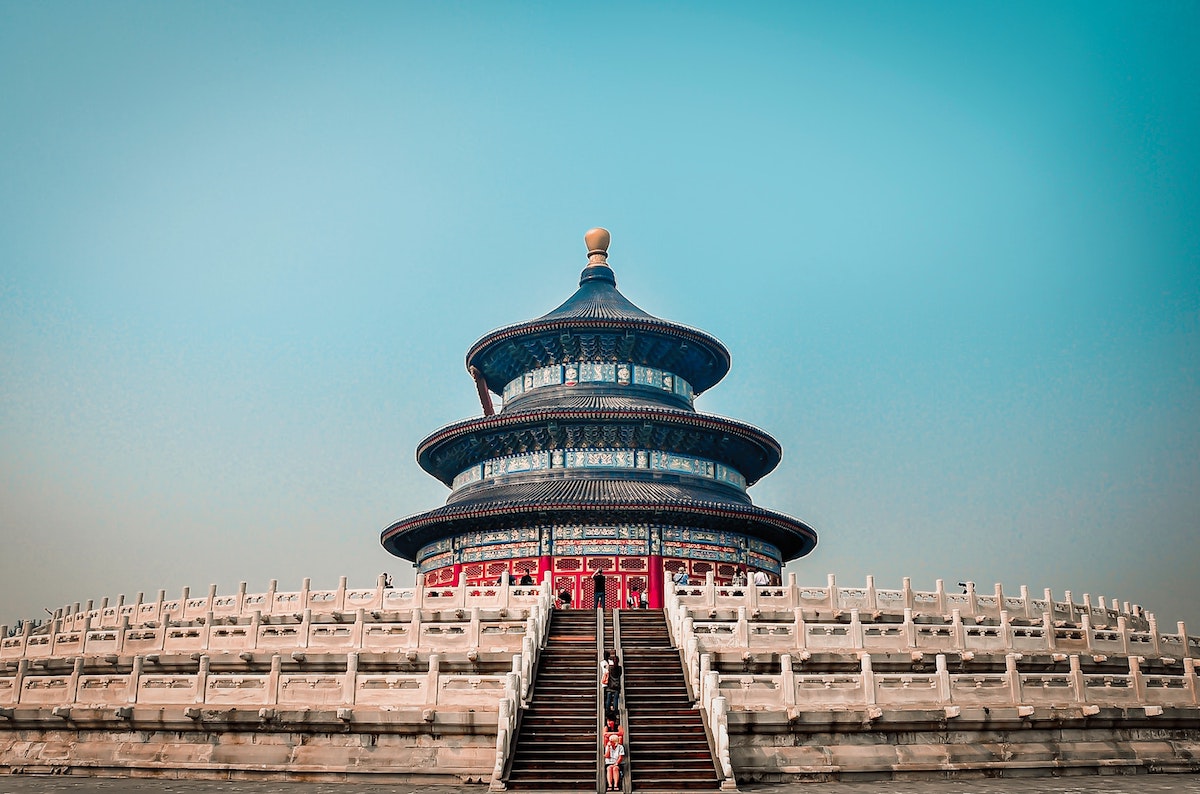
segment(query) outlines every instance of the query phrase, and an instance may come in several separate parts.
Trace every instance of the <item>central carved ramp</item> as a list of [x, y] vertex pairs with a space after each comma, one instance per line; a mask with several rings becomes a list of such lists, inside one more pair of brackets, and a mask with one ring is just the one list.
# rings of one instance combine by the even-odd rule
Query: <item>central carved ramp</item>
[[597, 791], [599, 777], [598, 716], [597, 613], [591, 610], [556, 610], [552, 612], [546, 644], [541, 653], [530, 706], [522, 714], [518, 737], [506, 784], [511, 790], [544, 790]]
[[672, 643], [663, 610], [623, 610], [618, 615], [628, 727], [629, 768], [633, 791], [715, 791], [720, 785], [701, 711], [694, 708], [688, 692], [680, 655]]

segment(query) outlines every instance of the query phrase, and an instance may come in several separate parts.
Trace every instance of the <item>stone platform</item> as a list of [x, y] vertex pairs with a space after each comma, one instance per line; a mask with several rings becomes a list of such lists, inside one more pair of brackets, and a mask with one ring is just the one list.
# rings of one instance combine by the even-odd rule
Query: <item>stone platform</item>
[[[1200, 775], [1140, 775], [1107, 777], [1090, 775], [1076, 777], [999, 779], [891, 781], [863, 783], [816, 783], [773, 785], [741, 785], [740, 790], [748, 794], [1200, 794]], [[244, 781], [194, 781], [79, 778], [68, 776], [6, 776], [0, 779], [0, 794], [486, 794], [485, 786], [402, 785]]]

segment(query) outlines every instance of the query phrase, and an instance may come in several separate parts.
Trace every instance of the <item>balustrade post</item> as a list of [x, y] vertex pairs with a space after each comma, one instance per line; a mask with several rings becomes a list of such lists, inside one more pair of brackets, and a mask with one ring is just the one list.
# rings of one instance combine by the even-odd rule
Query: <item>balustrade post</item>
[[269, 615], [274, 614], [275, 596], [277, 591], [278, 583], [277, 579], [270, 579], [269, 584], [268, 591], [266, 595], [266, 601], [264, 614]]
[[436, 653], [431, 653], [429, 657], [429, 663], [427, 675], [426, 691], [427, 695], [425, 705], [430, 706], [437, 706], [440, 692], [439, 680], [440, 674], [440, 656]]
[[532, 686], [532, 671], [536, 650], [531, 639], [527, 637], [522, 640], [522, 652], [519, 656], [521, 661], [522, 687], [519, 696], [522, 704], [528, 701]]
[[360, 607], [355, 610], [355, 614], [354, 623], [352, 628], [351, 643], [353, 647], [362, 648], [365, 634], [365, 609]]
[[513, 715], [515, 708], [513, 701], [507, 698], [502, 698], [499, 703], [497, 731], [496, 759], [490, 783], [489, 790], [498, 792], [506, 789], [502, 780], [503, 770], [508, 755], [510, 727], [514, 720]]
[[780, 684], [783, 705], [788, 706], [795, 706], [797, 702], [796, 695], [795, 679], [792, 664], [792, 659], [790, 654], [782, 654], [780, 658], [781, 667]]
[[722, 789], [736, 790], [736, 783], [730, 757], [728, 733], [728, 702], [726, 698], [718, 696], [714, 699], [710, 713], [717, 746], [718, 760], [721, 765], [723, 776]]
[[311, 590], [311, 577], [306, 577], [302, 579], [302, 585], [300, 593], [300, 604], [302, 609], [308, 607]]
[[905, 607], [904, 612], [903, 627], [905, 648], [911, 650], [916, 648], [916, 631], [913, 611], [913, 607]]
[[1000, 630], [1000, 640], [1004, 649], [1011, 649], [1013, 640], [1011, 621], [1009, 614], [1007, 610], [1001, 610], [999, 622]]
[[1128, 656], [1129, 674], [1132, 680], [1136, 699], [1139, 704], [1145, 704], [1145, 684], [1144, 677], [1141, 671], [1140, 666], [1142, 658], [1135, 655]]
[[967, 610], [970, 615], [977, 617], [980, 613], [978, 606], [978, 601], [975, 581], [966, 581]]
[[950, 679], [947, 667], [947, 660], [945, 654], [937, 654], [935, 657], [935, 663], [937, 683], [937, 703], [944, 705], [951, 703], [951, 688]]
[[302, 618], [297, 645], [301, 648], [308, 648], [309, 644], [312, 622], [312, 612], [311, 608], [305, 608], [302, 614]]
[[207, 681], [209, 676], [211, 660], [209, 656], [206, 654], [201, 656], [196, 679], [196, 685], [195, 704], [202, 704], [206, 702], [207, 694]]
[[829, 600], [829, 607], [830, 611], [835, 612], [840, 609], [840, 596], [836, 582], [836, 576], [832, 573], [827, 575], [827, 597]]
[[347, 587], [347, 576], [340, 576], [339, 578], [334, 600], [331, 608], [339, 613], [345, 610], [345, 599]]
[[143, 657], [139, 655], [135, 655], [133, 660], [132, 669], [128, 681], [126, 703], [131, 704], [136, 703], [139, 695], [140, 679], [143, 669]]
[[17, 670], [14, 683], [15, 690], [14, 697], [14, 704], [20, 704], [23, 690], [23, 682], [28, 673], [29, 661], [27, 658], [19, 658], [17, 666]]
[[706, 690], [708, 684], [710, 672], [714, 674], [711, 668], [712, 660], [710, 653], [701, 653], [699, 659], [698, 694], [701, 702], [707, 706], [708, 700]]
[[155, 621], [161, 621], [162, 618], [166, 592], [165, 589], [158, 589], [157, 596], [155, 614]]
[[794, 618], [793, 627], [793, 647], [800, 650], [806, 649], [807, 645], [807, 629], [805, 621], [803, 617], [803, 609], [798, 606], [793, 609]]
[[250, 649], [257, 649], [258, 644], [263, 611], [255, 609], [252, 614], [250, 628], [250, 637], [248, 637], [248, 644]]
[[1081, 630], [1084, 636], [1085, 643], [1085, 647], [1088, 652], [1094, 652], [1095, 645], [1091, 620], [1090, 613], [1081, 614]]
[[877, 609], [877, 593], [875, 583], [875, 577], [872, 575], [866, 575], [866, 581], [865, 594], [866, 608], [873, 611]]
[[698, 669], [699, 657], [699, 645], [697, 637], [693, 635], [687, 638], [685, 654], [686, 674], [694, 691], [698, 691], [699, 685]]
[[1022, 618], [1030, 619], [1034, 616], [1032, 610], [1031, 599], [1029, 593], [1029, 589], [1027, 585], [1020, 585], [1020, 598], [1023, 605]]
[[1200, 680], [1198, 680], [1196, 668], [1196, 660], [1190, 657], [1183, 658], [1184, 674], [1184, 685], [1190, 696], [1191, 703], [1194, 705], [1200, 705]]
[[954, 647], [959, 650], [964, 650], [966, 647], [964, 626], [962, 621], [961, 610], [956, 608], [951, 611], [952, 631]]
[[747, 607], [738, 607], [736, 632], [737, 634], [737, 642], [740, 647], [749, 647], [749, 631], [747, 613]]
[[414, 607], [411, 614], [408, 641], [408, 648], [419, 648], [422, 628], [422, 610], [418, 607]]
[[946, 597], [944, 583], [944, 579], [937, 579], [935, 582], [935, 591], [936, 607], [938, 615], [945, 616], [948, 612], [946, 606]]
[[1149, 631], [1151, 638], [1151, 645], [1154, 657], [1161, 657], [1162, 655], [1160, 644], [1160, 636], [1156, 617], [1152, 614], [1148, 617]]
[[242, 580], [239, 584], [236, 600], [236, 611], [239, 616], [244, 613], [244, 604], [247, 592], [247, 583]]
[[1067, 589], [1064, 593], [1064, 598], [1067, 614], [1065, 619], [1071, 623], [1077, 623], [1075, 605], [1073, 599], [1073, 592]]
[[[1056, 647], [1056, 629], [1052, 611], [1048, 611], [1044, 613], [1042, 618], [1044, 637], [1048, 651], [1053, 651]], [[1053, 610], [1053, 602], [1051, 601], [1049, 606], [1049, 610]]]
[[866, 706], [875, 705], [877, 701], [877, 696], [875, 686], [875, 678], [873, 673], [872, 662], [870, 654], [864, 653], [861, 657], [861, 682]]
[[788, 595], [787, 596], [787, 606], [795, 608], [800, 603], [797, 580], [797, 576], [795, 572], [789, 572], [787, 582]]
[[1087, 703], [1086, 682], [1081, 669], [1080, 657], [1076, 654], [1072, 654], [1069, 658], [1070, 672], [1069, 676], [1071, 685], [1075, 692], [1075, 701], [1078, 703]]
[[712, 569], [705, 573], [704, 590], [704, 602], [710, 609], [714, 607], [716, 603], [715, 572]]
[[123, 653], [126, 635], [130, 628], [130, 621], [128, 615], [121, 615], [117, 629], [116, 646], [116, 650], [118, 654]]
[[276, 653], [271, 656], [271, 666], [267, 683], [267, 706], [277, 705], [279, 699], [279, 692], [282, 660], [280, 654]]
[[353, 706], [356, 704], [357, 683], [357, 676], [359, 661], [359, 652], [351, 652], [347, 654], [347, 667], [345, 677], [343, 683], [343, 694], [342, 701], [344, 705]]
[[79, 701], [79, 697], [78, 689], [80, 678], [82, 674], [84, 662], [84, 658], [80, 656], [74, 660], [74, 662], [67, 689], [68, 698], [63, 705], [70, 705]]
[[1177, 621], [1177, 632], [1182, 650], [1182, 656], [1187, 658], [1190, 654], [1190, 650], [1186, 632], [1186, 626], [1184, 621]]
[[1127, 618], [1123, 615], [1117, 616], [1117, 628], [1120, 638], [1122, 655], [1128, 655], [1130, 651], [1130, 643], [1129, 628]]
[[718, 672], [710, 670], [704, 679], [705, 683], [703, 690], [703, 707], [711, 713], [713, 701], [719, 696], [719, 683], [720, 677]]
[[476, 648], [480, 646], [481, 626], [481, 609], [477, 606], [472, 606], [470, 612], [470, 619], [468, 631], [468, 641], [469, 647]]
[[212, 634], [212, 629], [215, 618], [213, 613], [210, 609], [206, 614], [204, 620], [204, 627], [202, 635], [201, 648], [205, 651], [209, 650]]
[[914, 596], [911, 584], [911, 577], [902, 577], [902, 603], [908, 614], [911, 616], [911, 612], [915, 605]]
[[862, 649], [864, 645], [863, 626], [861, 621], [859, 609], [853, 608], [850, 613], [849, 636], [851, 647], [857, 649]]
[[995, 583], [994, 588], [994, 598], [995, 598], [997, 614], [1006, 609], [1005, 598], [1002, 583]]
[[1022, 684], [1021, 675], [1017, 666], [1017, 654], [1010, 653], [1005, 656], [1006, 675], [1012, 699], [1011, 705], [1019, 705], [1023, 699], [1022, 692]]

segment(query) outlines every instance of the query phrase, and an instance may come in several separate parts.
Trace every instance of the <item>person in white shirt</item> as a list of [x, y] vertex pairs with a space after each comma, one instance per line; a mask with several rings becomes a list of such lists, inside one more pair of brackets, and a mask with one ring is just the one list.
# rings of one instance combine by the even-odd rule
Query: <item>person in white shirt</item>
[[754, 575], [754, 584], [757, 586], [765, 586], [769, 585], [769, 578], [766, 572], [762, 570], [757, 570]]

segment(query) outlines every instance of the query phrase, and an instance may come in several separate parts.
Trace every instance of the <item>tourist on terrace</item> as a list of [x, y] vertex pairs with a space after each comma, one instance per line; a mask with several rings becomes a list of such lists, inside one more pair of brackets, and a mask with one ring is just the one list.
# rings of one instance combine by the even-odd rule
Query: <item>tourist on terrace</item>
[[593, 576], [594, 608], [603, 610], [606, 606], [606, 579], [602, 569], [597, 569]]
[[523, 574], [520, 580], [520, 586], [532, 586], [535, 582], [528, 569], [526, 569]]
[[558, 593], [557, 600], [558, 607], [561, 609], [567, 609], [571, 607], [572, 599], [572, 594], [569, 588], [564, 588]]
[[624, 750], [622, 742], [616, 732], [608, 735], [605, 746], [606, 777], [608, 785], [607, 791], [620, 791], [620, 782], [621, 762], [624, 755]]
[[770, 582], [768, 575], [766, 572], [760, 569], [755, 572], [754, 577], [754, 582], [755, 586], [768, 586]]

